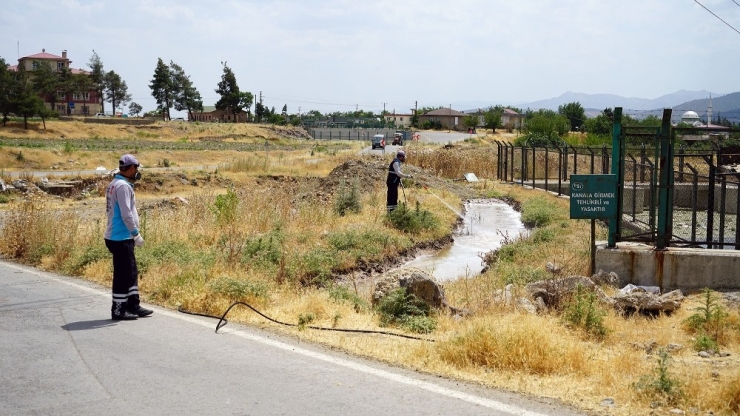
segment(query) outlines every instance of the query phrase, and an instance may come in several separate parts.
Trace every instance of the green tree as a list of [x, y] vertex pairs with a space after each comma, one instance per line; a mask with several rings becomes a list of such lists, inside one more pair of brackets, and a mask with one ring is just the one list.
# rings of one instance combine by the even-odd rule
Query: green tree
[[131, 96], [127, 91], [127, 87], [126, 83], [118, 74], [113, 71], [109, 71], [105, 76], [104, 81], [104, 91], [106, 100], [112, 104], [113, 113], [115, 114], [116, 109], [119, 105], [123, 106], [131, 100]]
[[500, 106], [493, 106], [488, 108], [484, 115], [484, 126], [491, 129], [494, 134], [496, 129], [502, 126], [502, 117], [504, 108]]
[[51, 63], [46, 61], [36, 62], [35, 68], [31, 72], [31, 81], [32, 87], [35, 92], [44, 96], [51, 104], [52, 109], [56, 109], [57, 93], [59, 86], [59, 78], [56, 72], [56, 68], [52, 68]]
[[468, 115], [464, 116], [463, 121], [463, 125], [467, 127], [469, 129], [474, 129], [478, 127], [479, 120], [477, 114], [470, 114], [472, 115]]
[[264, 105], [260, 102], [259, 102], [255, 104], [255, 121], [259, 123], [262, 122], [263, 118], [266, 118], [266, 111], [269, 115], [269, 109], [266, 109]]
[[157, 108], [162, 109], [163, 120], [170, 120], [170, 111], [174, 97], [174, 90], [173, 79], [169, 68], [160, 57], [158, 59], [157, 65], [155, 69], [153, 78], [150, 83], [149, 86], [157, 103]]
[[236, 124], [238, 114], [245, 107], [251, 107], [253, 97], [251, 93], [240, 91], [233, 71], [227, 66], [226, 62], [222, 62], [223, 68], [223, 72], [221, 80], [218, 84], [218, 88], [214, 91], [222, 97], [216, 103], [216, 109], [223, 110], [231, 109]]
[[6, 126], [9, 114], [13, 112], [14, 103], [13, 100], [13, 92], [15, 88], [16, 77], [14, 73], [9, 70], [6, 61], [0, 56], [0, 112], [3, 116], [3, 126]]
[[570, 131], [576, 131], [580, 130], [581, 126], [586, 119], [585, 112], [582, 106], [579, 102], [572, 102], [558, 107], [558, 114], [564, 116], [569, 119], [570, 125]]
[[612, 134], [613, 120], [606, 114], [611, 113], [611, 109], [606, 109], [596, 117], [590, 118], [585, 121], [583, 126], [586, 132], [591, 135], [604, 136], [609, 136]]
[[129, 105], [129, 114], [136, 116], [138, 116], [141, 112], [143, 110], [142, 106], [137, 103], [132, 101]]
[[194, 120], [193, 111], [202, 112], [203, 108], [203, 102], [200, 94], [193, 84], [189, 77], [179, 65], [171, 61], [170, 64], [170, 70], [174, 94], [174, 108], [178, 111], [187, 111], [189, 120]]
[[92, 87], [95, 91], [100, 104], [100, 112], [104, 112], [104, 105], [105, 97], [104, 93], [105, 87], [105, 77], [106, 75], [102, 61], [95, 51], [93, 49], [93, 53], [87, 66], [91, 69], [90, 76]]
[[44, 117], [48, 115], [44, 101], [33, 88], [33, 84], [29, 80], [28, 75], [23, 67], [20, 65], [15, 74], [10, 95], [10, 99], [12, 112], [24, 118], [24, 128], [28, 130], [28, 118], [38, 115]]
[[548, 109], [541, 109], [535, 112], [528, 111], [526, 117], [525, 136], [517, 140], [517, 144], [541, 146], [559, 145], [561, 142], [561, 136], [565, 135], [570, 129], [570, 122], [566, 117]]
[[83, 114], [88, 115], [90, 112], [87, 105], [87, 101], [89, 97], [89, 92], [93, 87], [93, 83], [91, 77], [87, 74], [82, 73], [78, 74], [73, 74], [70, 82], [72, 93], [78, 93], [82, 96], [83, 100]]

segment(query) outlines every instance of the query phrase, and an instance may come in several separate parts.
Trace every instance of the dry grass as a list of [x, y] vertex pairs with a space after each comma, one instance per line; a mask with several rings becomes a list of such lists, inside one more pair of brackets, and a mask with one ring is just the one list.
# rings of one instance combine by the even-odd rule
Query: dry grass
[[[494, 293], [512, 282], [520, 295], [526, 282], [548, 276], [543, 265], [550, 261], [563, 267], [563, 275], [588, 274], [589, 222], [567, 220], [568, 200], [486, 179], [488, 174], [479, 174], [478, 192], [517, 201], [524, 205], [545, 197], [549, 221], [525, 238], [511, 241], [499, 260], [483, 275], [446, 284], [448, 301], [473, 313], [462, 320], [439, 314], [433, 343], [376, 335], [363, 335], [275, 326], [245, 308], [232, 310], [229, 319], [291, 335], [417, 370], [541, 396], [554, 397], [597, 414], [665, 414], [673, 408], [728, 415], [740, 413], [740, 370], [736, 358], [740, 351], [740, 318], [737, 307], [727, 307], [728, 329], [721, 340], [721, 350], [732, 354], [728, 357], [699, 358], [693, 348], [694, 335], [685, 330], [685, 322], [702, 302], [699, 296], [690, 296], [677, 313], [652, 319], [605, 314], [603, 323], [610, 333], [602, 340], [565, 326], [559, 313], [529, 315], [493, 302]], [[382, 262], [421, 241], [431, 241], [449, 232], [457, 217], [440, 201], [422, 192], [408, 192], [409, 204], [418, 202], [440, 219], [440, 227], [411, 236], [387, 226], [383, 210], [385, 189], [381, 181], [360, 196], [361, 212], [340, 217], [333, 210], [334, 195], [320, 195], [309, 177], [324, 176], [351, 156], [347, 153], [303, 150], [279, 153], [244, 152], [214, 157], [224, 184], [230, 183], [237, 202], [232, 216], [216, 207], [216, 201], [229, 195], [225, 186], [175, 188], [189, 198], [190, 204], [175, 208], [152, 208], [141, 211], [146, 246], [136, 253], [142, 269], [141, 289], [146, 301], [220, 316], [233, 300], [245, 300], [276, 320], [326, 327], [393, 330], [379, 327], [377, 315], [357, 302], [369, 304], [374, 276], [349, 282], [349, 295], [336, 297], [332, 280], [323, 275], [327, 270], [350, 270], [359, 262]], [[21, 199], [7, 203], [0, 229], [0, 253], [43, 268], [76, 275], [109, 286], [111, 273], [110, 258], [101, 240], [104, 217], [103, 199], [98, 197], [84, 201], [89, 205]], [[491, 164], [489, 144], [479, 143], [452, 154], [415, 148], [412, 160], [453, 177], [465, 171], [485, 172], [486, 163]], [[669, 400], [661, 395], [639, 394], [634, 385], [646, 377], [656, 377], [658, 348], [673, 346], [668, 375], [679, 383], [683, 396]], [[432, 191], [453, 206], [460, 206], [460, 198], [442, 187]], [[164, 191], [137, 192], [140, 204], [157, 201]], [[197, 155], [175, 152], [169, 155], [178, 163]], [[602, 408], [599, 403], [608, 396], [615, 400], [615, 408]], [[271, 176], [305, 177], [305, 181], [277, 180]], [[607, 232], [600, 226], [597, 238], [604, 239]]]

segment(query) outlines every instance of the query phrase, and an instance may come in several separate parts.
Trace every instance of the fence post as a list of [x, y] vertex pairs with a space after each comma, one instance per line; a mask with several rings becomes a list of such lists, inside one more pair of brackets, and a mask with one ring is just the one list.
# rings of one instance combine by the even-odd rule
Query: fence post
[[692, 211], [691, 234], [691, 243], [696, 242], [696, 234], [697, 212], [698, 190], [698, 171], [695, 169], [688, 163], [685, 165], [691, 170], [693, 174], [692, 181], [692, 190], [691, 201]]
[[515, 155], [514, 146], [515, 145], [511, 144], [511, 157], [510, 164], [511, 172], [510, 174], [511, 178], [511, 182], [514, 183], [515, 182], [514, 175], [514, 163]]
[[672, 238], [673, 186], [673, 133], [671, 129], [671, 117], [672, 109], [664, 109], [661, 129], [660, 134], [660, 149], [659, 172], [660, 176], [659, 183], [659, 199], [658, 230], [656, 245], [657, 250], [667, 248]]
[[609, 157], [607, 147], [605, 143], [602, 147], [602, 174], [608, 174], [609, 172]]
[[536, 149], [534, 145], [532, 147], [532, 188], [535, 189], [536, 169]]
[[623, 194], [622, 190], [624, 177], [624, 141], [622, 135], [622, 107], [615, 107], [613, 113], [612, 136], [612, 173], [617, 175], [617, 196], [616, 219], [609, 221], [608, 248], [615, 248], [617, 240], [621, 238], [622, 212], [622, 208]]
[[646, 147], [644, 143], [641, 144], [640, 163], [641, 168], [640, 171], [640, 182], [645, 182], [645, 174], [644, 169], [646, 162]]
[[594, 151], [590, 148], [592, 147], [587, 147], [587, 149], [590, 153], [591, 160], [590, 167], [590, 173], [592, 174], [596, 173], [594, 171], [595, 155]]
[[[720, 220], [718, 241], [721, 243], [724, 243], [724, 234], [725, 220], [726, 210], [725, 206], [726, 200], [727, 184], [726, 175], [722, 175], [720, 178], [721, 185], [720, 186]], [[719, 247], [724, 249], [724, 244]]]
[[503, 179], [501, 177], [502, 155], [502, 148], [501, 143], [497, 140], [493, 141], [496, 143], [497, 147], [497, 179], [499, 180]]
[[562, 195], [562, 176], [563, 155], [561, 150], [560, 147], [556, 147], [558, 150], [558, 196]]
[[548, 185], [549, 169], [549, 146], [545, 146], [545, 156], [544, 177], [544, 190], [549, 191]]
[[578, 161], [577, 159], [578, 155], [578, 151], [572, 145], [571, 148], [573, 151], [573, 163], [574, 165], [573, 174], [577, 174], [577, 167]]
[[633, 187], [632, 206], [632, 221], [634, 222], [636, 219], [636, 205], [638, 197], [637, 196], [637, 166], [636, 159], [630, 154], [626, 155], [631, 159], [633, 165], [632, 174], [633, 184], [632, 182]]
[[521, 147], [521, 165], [520, 174], [521, 186], [524, 186], [524, 183], [526, 179], [527, 168], [526, 147]]
[[568, 146], [566, 143], [563, 148], [562, 159], [562, 168], [561, 173], [563, 181], [568, 179], [567, 175], [568, 169]]
[[685, 149], [684, 144], [681, 144], [678, 151], [678, 167], [679, 173], [678, 178], [679, 182], [683, 182], [684, 180], [684, 175]]

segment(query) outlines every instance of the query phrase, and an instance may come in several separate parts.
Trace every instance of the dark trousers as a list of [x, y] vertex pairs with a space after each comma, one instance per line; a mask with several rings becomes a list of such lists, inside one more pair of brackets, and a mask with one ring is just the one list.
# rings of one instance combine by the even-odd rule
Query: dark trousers
[[390, 212], [396, 209], [398, 200], [398, 184], [388, 184], [387, 199], [387, 211]]
[[106, 240], [105, 241], [106, 246], [113, 256], [113, 268], [112, 295], [114, 304], [119, 301], [124, 304], [128, 310], [136, 310], [139, 306], [138, 271], [134, 252], [135, 248], [133, 239], [118, 241]]

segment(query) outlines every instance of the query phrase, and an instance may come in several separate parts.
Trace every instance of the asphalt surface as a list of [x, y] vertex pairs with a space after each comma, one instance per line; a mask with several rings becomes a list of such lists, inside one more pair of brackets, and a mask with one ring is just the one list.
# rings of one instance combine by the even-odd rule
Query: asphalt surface
[[110, 293], [108, 289], [86, 282], [0, 261], [0, 415], [98, 415], [102, 414], [211, 415], [518, 415], [575, 415], [580, 413], [556, 404], [403, 370], [232, 323], [214, 334], [216, 320], [184, 314], [152, 306], [155, 311], [151, 317], [125, 322], [110, 321]]

